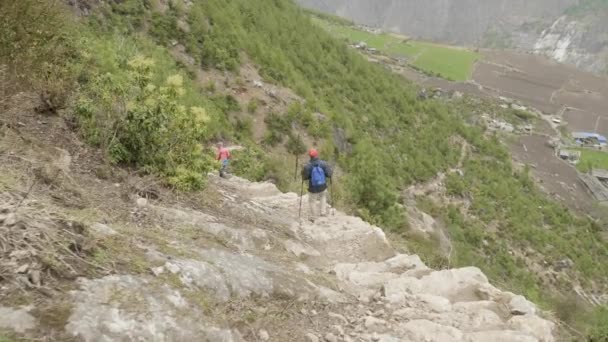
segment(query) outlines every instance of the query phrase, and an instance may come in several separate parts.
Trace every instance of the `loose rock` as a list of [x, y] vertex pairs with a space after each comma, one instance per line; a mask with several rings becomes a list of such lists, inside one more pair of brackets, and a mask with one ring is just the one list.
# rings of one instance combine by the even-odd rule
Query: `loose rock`
[[381, 326], [385, 326], [386, 325], [386, 321], [385, 320], [376, 318], [372, 316], [367, 316], [365, 319], [365, 327], [368, 329], [370, 329]]
[[523, 296], [518, 295], [513, 297], [509, 303], [510, 311], [511, 309], [511, 314], [516, 315], [520, 315], [535, 314], [536, 308], [533, 304], [524, 298]]
[[307, 342], [319, 342], [319, 338], [315, 335], [311, 333], [307, 333], [305, 336]]
[[338, 338], [333, 334], [331, 333], [327, 333], [325, 336], [325, 341], [328, 342], [338, 342]]
[[116, 231], [107, 225], [99, 223], [96, 223], [91, 226], [91, 230], [95, 233], [100, 236], [110, 236], [115, 235], [118, 233]]
[[271, 338], [266, 330], [260, 330], [258, 334], [261, 341], [267, 341]]
[[337, 319], [341, 321], [345, 324], [349, 324], [349, 321], [342, 315], [337, 313], [331, 312], [327, 315], [330, 317]]

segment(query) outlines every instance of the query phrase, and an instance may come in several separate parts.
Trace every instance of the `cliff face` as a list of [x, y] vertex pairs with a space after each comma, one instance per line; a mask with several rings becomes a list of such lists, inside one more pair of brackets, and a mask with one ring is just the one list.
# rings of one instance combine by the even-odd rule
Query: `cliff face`
[[574, 64], [586, 70], [597, 72], [605, 72], [608, 41], [608, 10], [599, 10], [595, 7], [584, 7], [585, 1], [577, 0], [463, 0], [459, 1], [439, 0], [298, 0], [303, 6], [349, 18], [358, 23], [375, 26], [409, 35], [415, 38], [461, 45], [501, 48], [514, 48], [541, 53], [560, 61]]
[[582, 69], [600, 73], [608, 73], [608, 10], [595, 13], [590, 13], [581, 17], [569, 15], [559, 17], [550, 27], [543, 31], [541, 35], [536, 42], [533, 49], [536, 52], [550, 57], [558, 61], [573, 64]]

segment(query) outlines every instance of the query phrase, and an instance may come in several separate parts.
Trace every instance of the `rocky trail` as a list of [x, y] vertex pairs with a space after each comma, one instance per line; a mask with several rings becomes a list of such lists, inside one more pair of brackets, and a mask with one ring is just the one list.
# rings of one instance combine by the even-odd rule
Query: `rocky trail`
[[[281, 192], [272, 183], [253, 183], [235, 176], [225, 180], [210, 173], [206, 191], [193, 194], [178, 194], [158, 186], [153, 179], [106, 166], [71, 132], [61, 117], [40, 118], [32, 109], [37, 101], [21, 96], [13, 110], [7, 112], [0, 128], [0, 341], [27, 340], [54, 341], [309, 341], [554, 341], [555, 325], [524, 297], [494, 288], [482, 272], [474, 267], [438, 270], [429, 269], [418, 256], [398, 253], [381, 229], [339, 211], [310, 223], [307, 219], [307, 198], [303, 198], [302, 221], [298, 220], [299, 195]], [[418, 225], [432, 225], [434, 220], [421, 220]]]
[[[79, 277], [65, 298], [72, 307], [64, 329], [67, 337], [83, 341], [435, 341], [551, 341], [554, 324], [540, 317], [534, 305], [521, 296], [499, 290], [491, 285], [481, 271], [474, 267], [444, 270], [430, 270], [416, 255], [396, 254], [381, 229], [339, 211], [312, 224], [304, 219], [300, 225], [297, 219], [298, 195], [291, 193], [281, 193], [271, 183], [252, 183], [236, 177], [227, 180], [210, 175], [210, 187], [216, 191], [215, 210], [199, 211], [155, 204], [141, 199], [134, 205], [135, 211], [162, 226], [161, 238], [166, 244], [153, 244], [150, 239], [134, 247], [143, 250], [151, 268], [138, 274], [116, 273], [96, 278]], [[20, 307], [0, 307], [0, 328], [26, 333], [39, 326], [35, 305]], [[98, 223], [89, 228], [92, 234], [116, 239], [129, 234], [127, 227]], [[3, 229], [13, 229], [21, 216], [2, 216]], [[207, 240], [207, 249], [191, 241]]]

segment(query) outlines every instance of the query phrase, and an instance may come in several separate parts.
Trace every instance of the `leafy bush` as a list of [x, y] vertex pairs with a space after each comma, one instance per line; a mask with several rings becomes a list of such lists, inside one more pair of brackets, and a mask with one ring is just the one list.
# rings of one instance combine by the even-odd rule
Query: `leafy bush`
[[307, 150], [305, 145], [300, 136], [291, 134], [288, 139], [287, 143], [286, 144], [286, 148], [289, 153], [297, 156], [302, 154], [306, 152]]
[[597, 342], [604, 341], [608, 340], [608, 307], [604, 306], [597, 307], [592, 317], [591, 327], [593, 327], [591, 330], [590, 336], [588, 336], [588, 340], [592, 342]]
[[249, 113], [254, 114], [257, 110], [259, 105], [257, 99], [253, 98], [248, 102], [247, 109]]
[[284, 135], [281, 133], [275, 130], [268, 130], [265, 134], [263, 138], [263, 144], [270, 147], [274, 147], [282, 143], [284, 139]]
[[[75, 114], [84, 137], [90, 142], [107, 150], [109, 159], [115, 162], [137, 165], [151, 172], [165, 175], [170, 184], [185, 190], [195, 189], [203, 185], [206, 173], [212, 166], [212, 162], [200, 150], [199, 143], [210, 139], [217, 131], [216, 127], [221, 118], [216, 115], [217, 110], [212, 104], [192, 95], [195, 91], [190, 82], [180, 74], [176, 65], [168, 62], [169, 57], [157, 51], [142, 40], [140, 44], [125, 45], [120, 41], [114, 41], [114, 35], [101, 38], [85, 36], [86, 46], [97, 51], [95, 55], [83, 50], [83, 63], [89, 66], [84, 69], [82, 91], [75, 107]], [[138, 55], [140, 49], [145, 50], [156, 59]]]
[[265, 152], [256, 147], [250, 147], [240, 151], [235, 151], [232, 158], [231, 167], [235, 174], [242, 177], [256, 181], [260, 181], [264, 179], [267, 173], [266, 158]]
[[213, 101], [215, 105], [225, 113], [239, 112], [241, 109], [239, 104], [237, 100], [231, 95], [223, 95], [219, 96], [213, 97]]
[[176, 16], [172, 13], [168, 14], [154, 13], [151, 16], [151, 25], [149, 30], [150, 34], [154, 37], [161, 43], [166, 44], [170, 43], [172, 39], [177, 39], [179, 36], [179, 30], [177, 26], [177, 20]]

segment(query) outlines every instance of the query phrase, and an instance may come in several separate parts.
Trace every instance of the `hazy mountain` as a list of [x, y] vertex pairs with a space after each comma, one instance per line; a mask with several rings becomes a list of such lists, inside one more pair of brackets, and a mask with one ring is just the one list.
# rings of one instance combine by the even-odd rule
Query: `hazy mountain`
[[349, 18], [358, 23], [375, 26], [409, 35], [416, 38], [469, 46], [479, 46], [499, 48], [516, 48], [545, 54], [560, 61], [572, 63], [591, 71], [600, 72], [606, 71], [608, 56], [608, 0], [462, 0], [458, 1], [442, 0], [298, 0], [303, 6]]

